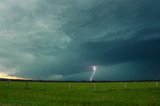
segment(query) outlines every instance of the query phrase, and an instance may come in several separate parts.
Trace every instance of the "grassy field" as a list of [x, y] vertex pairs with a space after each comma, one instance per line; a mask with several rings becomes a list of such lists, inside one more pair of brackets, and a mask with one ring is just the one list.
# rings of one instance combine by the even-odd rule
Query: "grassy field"
[[26, 82], [16, 82], [0, 81], [0, 106], [114, 106], [116, 105], [121, 106], [119, 105], [126, 106], [160, 106], [160, 83], [158, 82], [146, 82], [130, 82], [124, 83], [126, 82], [98, 83], [79, 83], [71, 82], [73, 83], [65, 82], [44, 82], [46, 83], [40, 82], [29, 82], [26, 88]]

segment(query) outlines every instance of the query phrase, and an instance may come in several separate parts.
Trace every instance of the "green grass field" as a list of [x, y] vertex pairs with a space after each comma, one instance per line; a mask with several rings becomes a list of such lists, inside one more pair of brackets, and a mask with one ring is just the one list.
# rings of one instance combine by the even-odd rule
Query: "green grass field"
[[116, 105], [129, 106], [160, 106], [160, 83], [158, 82], [157, 81], [158, 86], [157, 87], [156, 82], [127, 82], [125, 88], [125, 83], [123, 82], [101, 83], [95, 83], [96, 86], [94, 86], [94, 83], [77, 83], [73, 82], [69, 91], [70, 82], [63, 83], [61, 82], [46, 82], [45, 84], [42, 82], [29, 82], [27, 88], [26, 87], [26, 82], [15, 82], [13, 81], [8, 83], [7, 81], [0, 81], [0, 106], [112, 106]]

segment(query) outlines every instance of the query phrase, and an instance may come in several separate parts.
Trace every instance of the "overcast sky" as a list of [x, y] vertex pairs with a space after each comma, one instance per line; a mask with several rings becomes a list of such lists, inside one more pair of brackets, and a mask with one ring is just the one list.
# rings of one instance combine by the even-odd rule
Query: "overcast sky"
[[6, 73], [10, 76], [15, 76], [27, 78], [57, 80], [88, 80], [92, 73], [93, 72], [91, 68], [92, 65], [98, 65], [97, 70], [95, 75], [92, 79], [97, 80], [153, 80], [160, 79], [160, 0], [0, 0], [0, 73]]

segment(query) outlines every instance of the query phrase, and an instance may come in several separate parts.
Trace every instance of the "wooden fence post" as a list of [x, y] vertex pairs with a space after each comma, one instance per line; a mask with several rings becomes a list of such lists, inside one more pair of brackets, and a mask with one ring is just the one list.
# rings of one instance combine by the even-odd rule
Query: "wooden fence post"
[[27, 80], [25, 87], [27, 90], [28, 86], [28, 82]]
[[96, 92], [96, 84], [94, 82], [94, 89]]
[[125, 82], [124, 86], [126, 89], [127, 86]]
[[43, 84], [43, 89], [46, 90], [46, 85], [44, 81]]
[[158, 83], [156, 82], [155, 84], [158, 89]]
[[69, 91], [71, 91], [71, 88], [72, 84], [70, 82], [69, 87]]

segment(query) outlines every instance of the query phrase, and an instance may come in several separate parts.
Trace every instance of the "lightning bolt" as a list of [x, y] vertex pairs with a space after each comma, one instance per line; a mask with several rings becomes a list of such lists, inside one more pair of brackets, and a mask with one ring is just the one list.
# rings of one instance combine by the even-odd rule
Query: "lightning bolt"
[[90, 78], [90, 80], [91, 82], [96, 71], [96, 66], [92, 66], [93, 70], [93, 72]]

